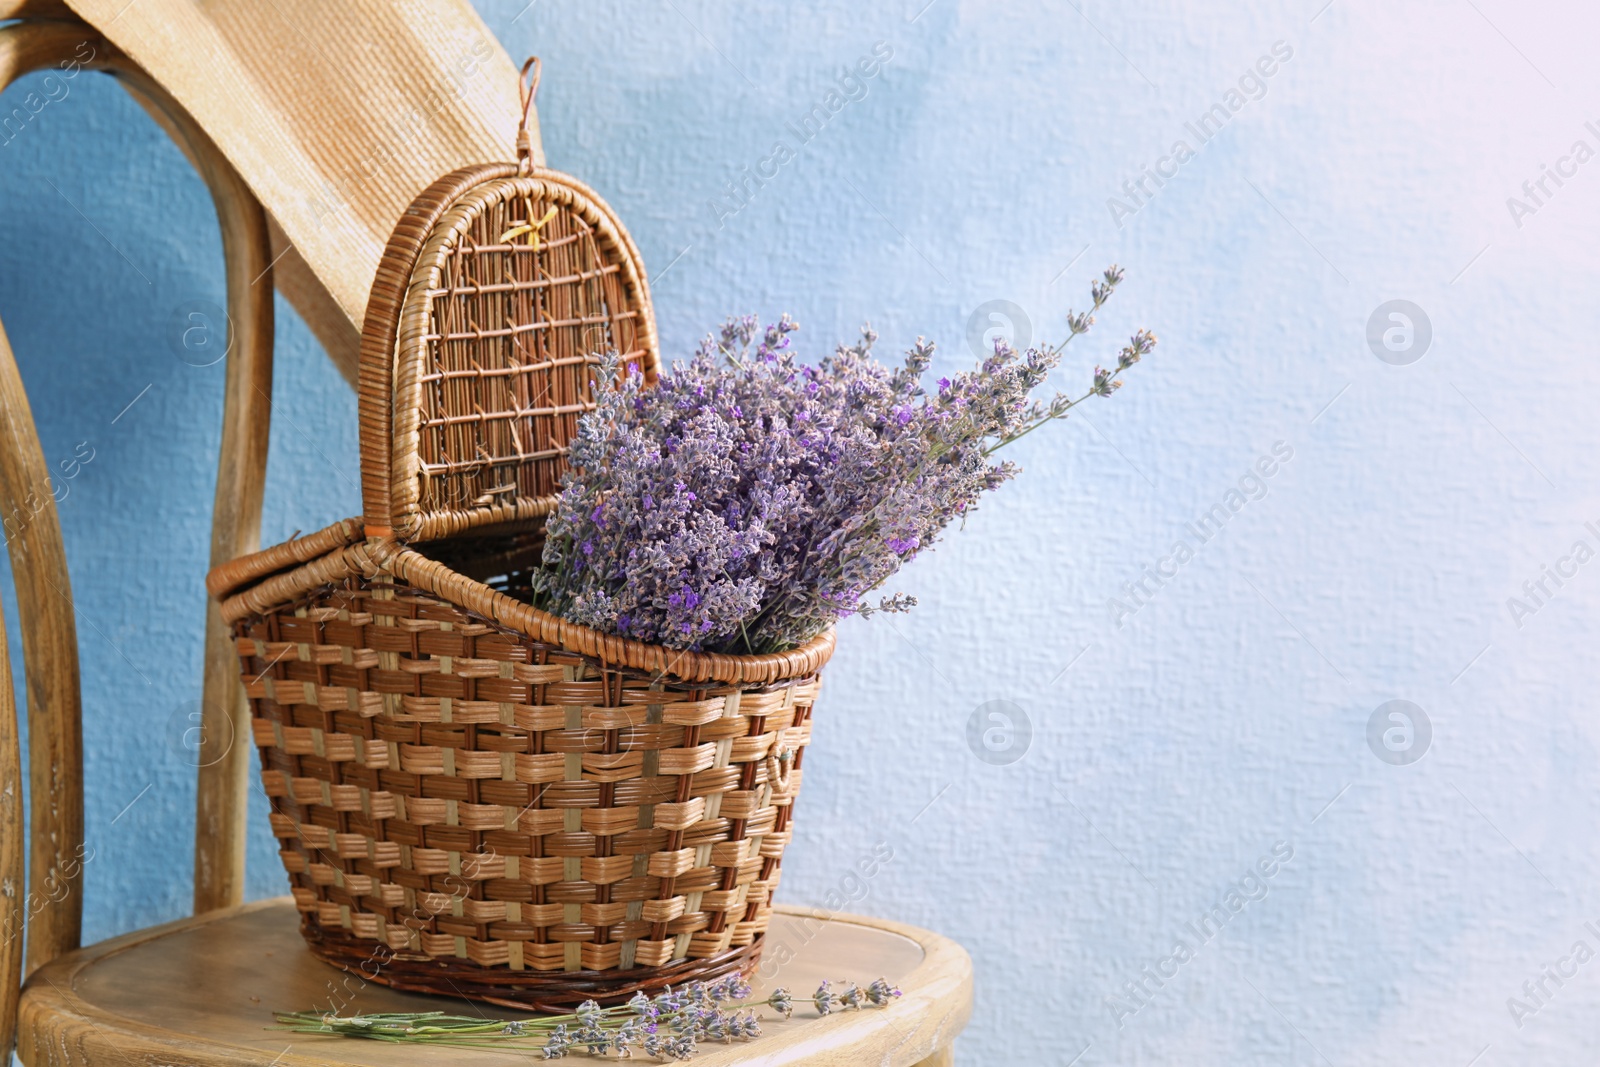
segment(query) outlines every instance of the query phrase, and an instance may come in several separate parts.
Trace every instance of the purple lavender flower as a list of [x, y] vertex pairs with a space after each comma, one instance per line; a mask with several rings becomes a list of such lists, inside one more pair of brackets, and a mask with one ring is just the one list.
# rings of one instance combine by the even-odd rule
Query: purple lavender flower
[[[1018, 473], [1014, 463], [990, 461], [992, 453], [1093, 395], [1107, 396], [1120, 385], [1118, 376], [1154, 346], [1155, 337], [1141, 330], [1119, 354], [1115, 371], [1096, 368], [1091, 390], [1081, 398], [1030, 399], [1061, 359], [1062, 345], [1018, 353], [1002, 342], [972, 371], [938, 379], [937, 393], [925, 393], [920, 379], [933, 360], [934, 346], [919, 339], [898, 368], [886, 367], [872, 359], [873, 331], [812, 366], [799, 362], [791, 348], [795, 322], [786, 316], [761, 330], [754, 316], [730, 320], [685, 363], [675, 364], [649, 389], [637, 367], [605, 357], [596, 376], [596, 409], [582, 417], [569, 454], [571, 468], [549, 526], [535, 596], [540, 606], [587, 626], [673, 647], [743, 653], [776, 651], [805, 642], [845, 615], [906, 610], [915, 600], [904, 596], [864, 599], [995, 489]], [[1122, 277], [1114, 267], [1092, 286], [1097, 311]], [[1071, 337], [1087, 330], [1092, 315], [1068, 315]]]
[[737, 1033], [731, 1029], [732, 1016], [713, 1010], [705, 1013], [700, 1020], [699, 1035], [706, 1040], [729, 1042]]
[[565, 1024], [558, 1024], [548, 1035], [546, 1043], [540, 1050], [545, 1059], [565, 1058], [575, 1041]]
[[751, 995], [751, 986], [741, 973], [736, 972], [712, 982], [707, 988], [708, 995], [713, 1002], [742, 1001]]
[[637, 1019], [630, 1019], [610, 1034], [609, 1050], [616, 1053], [622, 1057], [631, 1057], [631, 1047], [643, 1041], [644, 1033], [640, 1028]]
[[875, 1006], [882, 1007], [887, 1006], [892, 998], [898, 998], [903, 994], [899, 988], [891, 986], [887, 980], [880, 977], [869, 984], [866, 993], [867, 1000]]

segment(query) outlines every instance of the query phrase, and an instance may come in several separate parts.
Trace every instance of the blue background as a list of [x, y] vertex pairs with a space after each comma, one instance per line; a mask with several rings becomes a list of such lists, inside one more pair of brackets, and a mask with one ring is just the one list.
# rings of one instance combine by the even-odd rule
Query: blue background
[[[669, 355], [731, 313], [795, 314], [816, 356], [872, 321], [886, 358], [923, 333], [941, 343], [935, 374], [970, 363], [969, 320], [990, 300], [1016, 305], [993, 325], [1057, 338], [1099, 268], [1119, 261], [1129, 278], [1058, 375], [1076, 391], [1134, 327], [1154, 328], [1162, 343], [1117, 396], [1016, 446], [1025, 473], [893, 585], [922, 599], [915, 614], [846, 623], [826, 683], [781, 896], [935, 927], [969, 947], [977, 968], [976, 1016], [958, 1048], [971, 1062], [1248, 1063], [1585, 1063], [1600, 1028], [1600, 962], [1585, 965], [1519, 1026], [1506, 1004], [1600, 920], [1594, 684], [1600, 563], [1587, 563], [1530, 616], [1515, 619], [1507, 604], [1597, 523], [1595, 247], [1600, 163], [1591, 160], [1519, 219], [1506, 203], [1581, 140], [1597, 150], [1596, 13], [1573, 4], [1495, 0], [1071, 3], [742, 4], [484, 0], [479, 10], [511, 54], [545, 57], [540, 112], [549, 162], [592, 183], [626, 219], [645, 255]], [[165, 340], [174, 307], [223, 297], [217, 227], [206, 190], [164, 135], [110, 80], [86, 75], [0, 150], [0, 304], [51, 463], [93, 448], [60, 508], [78, 607], [85, 693], [88, 940], [180, 916], [188, 910], [194, 778], [180, 739], [199, 692], [203, 588], [224, 368], [185, 365]], [[264, 545], [358, 512], [355, 397], [281, 300]], [[1414, 301], [1431, 321], [1431, 345], [1408, 366], [1378, 360], [1367, 340], [1368, 318], [1393, 299]], [[1190, 961], [1167, 962], [1175, 940], [1281, 843], [1293, 853]], [[1368, 719], [1394, 698], [1422, 707], [1433, 733], [1419, 762], [1387, 764], [1368, 746]], [[881, 41], [893, 57], [806, 143], [787, 130]], [[1293, 52], [1206, 144], [1186, 129], [1279, 42]], [[1185, 532], [1280, 442], [1293, 452], [1208, 542]], [[988, 701], [1005, 701], [1014, 727], [1008, 765], [980, 760], [968, 723]], [[1107, 204], [1181, 138], [1195, 154], [1131, 215]], [[1115, 601], [1186, 536], [1194, 554], [1120, 625]], [[284, 890], [260, 811], [252, 824], [250, 894]], [[723, 194], [782, 139], [793, 153], [737, 212]], [[1136, 1012], [1124, 989], [1146, 966], [1172, 973]], [[863, 887], [850, 872], [881, 841], [895, 857]]]

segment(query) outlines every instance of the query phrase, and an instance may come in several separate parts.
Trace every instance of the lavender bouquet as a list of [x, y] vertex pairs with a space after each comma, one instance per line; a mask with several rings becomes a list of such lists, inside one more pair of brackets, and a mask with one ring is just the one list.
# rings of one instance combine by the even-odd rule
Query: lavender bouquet
[[[921, 381], [935, 348], [920, 338], [893, 370], [872, 359], [873, 331], [812, 366], [796, 360], [790, 338], [798, 326], [786, 316], [762, 330], [753, 317], [731, 319], [685, 363], [674, 364], [649, 388], [637, 366], [605, 358], [596, 377], [597, 408], [583, 417], [569, 455], [571, 468], [550, 525], [533, 591], [539, 607], [596, 629], [675, 648], [757, 654], [795, 647], [847, 615], [908, 609], [915, 600], [904, 596], [864, 599], [916, 555], [931, 548], [945, 528], [975, 510], [980, 497], [1016, 475], [1015, 464], [990, 459], [996, 451], [1093, 396], [1108, 396], [1120, 386], [1119, 376], [1153, 348], [1157, 338], [1142, 329], [1120, 350], [1114, 369], [1097, 367], [1087, 393], [1038, 401], [1032, 395], [1059, 363], [1067, 341], [1018, 353], [1001, 340], [979, 366], [925, 391]], [[1123, 276], [1114, 266], [1091, 285], [1091, 311], [1068, 314], [1068, 340], [1087, 331]]]

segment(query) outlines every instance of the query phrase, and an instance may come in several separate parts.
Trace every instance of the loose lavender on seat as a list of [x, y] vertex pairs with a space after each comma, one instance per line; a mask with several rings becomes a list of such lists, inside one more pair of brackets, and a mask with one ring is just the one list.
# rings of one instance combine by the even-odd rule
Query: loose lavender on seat
[[[676, 648], [733, 653], [773, 652], [802, 644], [845, 615], [907, 610], [915, 601], [903, 595], [863, 599], [978, 505], [979, 497], [1017, 474], [1015, 463], [990, 461], [993, 453], [1092, 396], [1108, 396], [1120, 386], [1119, 375], [1155, 347], [1155, 335], [1141, 329], [1119, 352], [1115, 369], [1096, 368], [1089, 391], [1075, 399], [1059, 393], [1046, 402], [1031, 397], [1062, 359], [1065, 342], [1018, 353], [1001, 339], [978, 367], [925, 391], [921, 381], [935, 346], [921, 338], [893, 370], [872, 359], [875, 332], [811, 366], [797, 360], [790, 338], [798, 326], [786, 316], [761, 331], [754, 316], [729, 320], [687, 363], [677, 363], [649, 388], [638, 368], [607, 357], [596, 378], [597, 409], [583, 417], [570, 451], [571, 469], [549, 528], [535, 591], [541, 608], [597, 629]], [[1091, 285], [1092, 310], [1068, 316], [1069, 339], [1088, 330], [1123, 275], [1113, 266]]]
[[[689, 1060], [700, 1051], [699, 1043], [745, 1041], [762, 1035], [756, 1010], [767, 1006], [787, 1020], [794, 1012], [794, 999], [786, 988], [775, 989], [765, 1000], [752, 1000], [751, 984], [737, 974], [710, 983], [690, 982], [675, 992], [670, 987], [652, 998], [638, 992], [626, 1004], [607, 1008], [588, 1000], [571, 1013], [510, 1020], [454, 1015], [443, 1012], [373, 1014], [346, 1016], [311, 1011], [275, 1013], [280, 1029], [302, 1034], [325, 1034], [357, 1039], [527, 1053], [548, 1061], [578, 1054], [605, 1059], [631, 1057], [635, 1050], [659, 1060]], [[863, 988], [850, 981], [840, 993], [833, 990], [831, 981], [823, 981], [811, 999], [820, 1017], [848, 1010], [888, 1007], [903, 992], [881, 977]]]

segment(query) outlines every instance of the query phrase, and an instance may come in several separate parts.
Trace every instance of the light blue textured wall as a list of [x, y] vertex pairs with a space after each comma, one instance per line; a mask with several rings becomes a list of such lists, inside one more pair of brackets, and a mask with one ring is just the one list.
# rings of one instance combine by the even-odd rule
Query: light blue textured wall
[[[847, 623], [827, 679], [782, 897], [880, 914], [944, 931], [970, 948], [979, 978], [975, 1018], [959, 1048], [973, 1062], [1266, 1064], [1586, 1062], [1596, 1045], [1600, 964], [1570, 957], [1575, 941], [1600, 951], [1597, 749], [1592, 705], [1600, 562], [1533, 599], [1522, 591], [1581, 542], [1600, 550], [1595, 411], [1596, 263], [1600, 69], [1588, 54], [1600, 22], [1579, 4], [1485, 0], [988, 4], [949, 0], [892, 5], [484, 0], [482, 13], [514, 57], [537, 50], [547, 62], [540, 107], [549, 159], [600, 189], [629, 223], [651, 268], [664, 341], [680, 354], [724, 313], [792, 311], [818, 355], [871, 319], [889, 355], [923, 332], [943, 345], [938, 371], [965, 365], [968, 316], [993, 299], [1020, 306], [1036, 338], [1058, 336], [1095, 269], [1120, 261], [1129, 279], [1060, 377], [1072, 389], [1137, 325], [1163, 338], [1120, 395], [1014, 449], [1026, 473], [895, 585], [922, 598], [915, 615]], [[89, 936], [181, 915], [186, 906], [193, 775], [173, 749], [172, 713], [198, 696], [202, 582], [222, 368], [186, 367], [166, 347], [166, 318], [185, 299], [221, 299], [217, 235], [203, 187], [147, 119], [105, 80], [85, 77], [0, 152], [1, 304], [52, 460], [86, 440], [96, 450], [61, 509], [82, 617], [89, 784]], [[354, 399], [282, 305], [266, 542], [356, 511]], [[1380, 361], [1367, 341], [1369, 316], [1396, 298], [1424, 309], [1433, 337], [1418, 361]], [[1396, 698], [1423, 708], [1433, 732], [1420, 761], [1395, 766], [1368, 745], [1369, 719]], [[981, 761], [968, 741], [969, 718], [997, 699], [1024, 710], [1033, 736], [1018, 762]], [[881, 41], [893, 56], [807, 143], [788, 130]], [[1187, 128], [1280, 41], [1278, 62], [1207, 144]], [[1181, 140], [1195, 153], [1144, 203], [1121, 189]], [[258, 818], [251, 850], [253, 893], [280, 891], [271, 844]], [[1186, 528], [1244, 480], [1236, 512], [1209, 541]], [[723, 193], [748, 167], [772, 175], [737, 212]], [[851, 869], [881, 840], [895, 857], [858, 891]], [[1231, 921], [1205, 944], [1187, 925], [1220, 902]], [[1171, 573], [1141, 607], [1123, 589], [1159, 565]], [[1293, 456], [1259, 482], [1247, 476], [1277, 445]], [[1544, 164], [1576, 174], [1528, 193]], [[1546, 964], [1577, 972], [1534, 991]]]
[[[224, 364], [198, 367], [177, 358], [171, 322], [197, 301], [224, 304], [220, 238], [210, 196], [180, 152], [121, 88], [104, 76], [84, 72], [67, 81], [56, 75], [30, 75], [1, 97], [9, 107], [42, 107], [25, 126], [0, 139], [0, 317], [18, 358], [47, 461], [52, 469], [78, 615], [84, 706], [87, 844], [85, 938], [91, 940], [181, 915], [190, 908], [195, 774], [184, 736], [199, 705], [203, 615]], [[270, 544], [360, 511], [354, 397], [300, 321], [280, 298], [270, 470], [262, 542]], [[255, 796], [249, 889], [258, 896], [280, 893], [285, 885], [265, 820], [265, 797]], [[16, 606], [6, 557], [5, 609], [15, 668], [22, 669]]]

